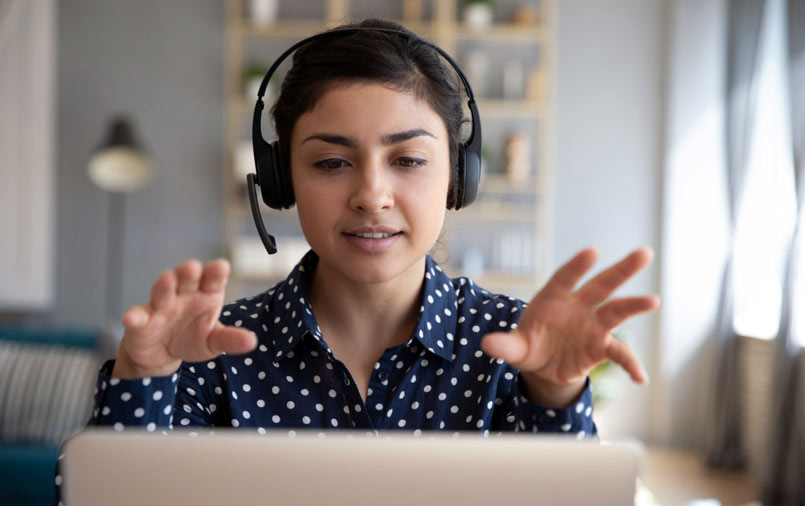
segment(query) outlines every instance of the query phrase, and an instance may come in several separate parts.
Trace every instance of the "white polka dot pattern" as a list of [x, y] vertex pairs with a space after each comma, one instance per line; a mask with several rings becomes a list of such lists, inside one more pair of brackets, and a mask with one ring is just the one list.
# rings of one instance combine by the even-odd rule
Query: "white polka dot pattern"
[[283, 427], [351, 427], [369, 429], [532, 431], [595, 434], [589, 387], [578, 402], [565, 410], [547, 409], [530, 402], [520, 394], [517, 370], [484, 354], [479, 345], [484, 334], [517, 324], [524, 302], [487, 292], [466, 278], [449, 279], [431, 258], [427, 257], [425, 285], [417, 326], [408, 342], [387, 350], [373, 367], [367, 399], [363, 401], [347, 369], [329, 349], [307, 301], [305, 276], [314, 271], [319, 258], [310, 251], [285, 281], [257, 297], [240, 300], [223, 308], [221, 322], [231, 325], [239, 323], [259, 335], [258, 349], [243, 356], [224, 355], [201, 364], [184, 364], [176, 376], [135, 381], [109, 381], [110, 361], [100, 374], [95, 416], [91, 423], [167, 427], [174, 417], [179, 424], [196, 426]]
[[294, 428], [355, 428], [373, 430], [413, 430], [557, 432], [583, 437], [597, 433], [592, 414], [592, 393], [588, 385], [578, 402], [565, 409], [548, 409], [528, 401], [522, 394], [516, 369], [483, 353], [479, 341], [487, 332], [516, 327], [524, 302], [485, 291], [466, 278], [450, 279], [428, 256], [426, 266], [425, 286], [417, 325], [409, 341], [385, 351], [372, 370], [365, 402], [345, 366], [330, 350], [307, 301], [305, 276], [314, 271], [319, 258], [310, 251], [285, 280], [266, 293], [225, 306], [220, 321], [231, 326], [238, 322], [258, 335], [258, 348], [244, 356], [223, 355], [214, 360], [196, 364], [185, 363], [174, 376], [135, 380], [109, 380], [114, 361], [106, 362], [99, 375], [93, 425], [110, 425], [119, 431], [130, 425], [152, 429], [179, 426], [228, 426], [259, 429]]

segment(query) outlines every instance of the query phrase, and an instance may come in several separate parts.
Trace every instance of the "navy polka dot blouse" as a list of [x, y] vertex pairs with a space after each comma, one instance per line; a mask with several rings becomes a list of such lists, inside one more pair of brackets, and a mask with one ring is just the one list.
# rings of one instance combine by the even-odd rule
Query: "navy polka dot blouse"
[[258, 336], [258, 347], [246, 355], [222, 355], [208, 362], [186, 363], [172, 376], [125, 380], [110, 377], [114, 362], [106, 362], [99, 373], [94, 412], [89, 424], [113, 426], [116, 431], [135, 426], [151, 431], [164, 428], [205, 426], [252, 428], [261, 433], [274, 429], [313, 429], [408, 430], [416, 432], [430, 430], [494, 432], [498, 431], [565, 432], [581, 438], [596, 434], [589, 381], [579, 401], [565, 409], [552, 409], [531, 402], [522, 395], [517, 369], [484, 353], [480, 347], [481, 338], [488, 332], [515, 328], [525, 303], [510, 297], [492, 294], [478, 287], [468, 278], [451, 279], [427, 256], [423, 296], [417, 326], [408, 342], [387, 349], [374, 366], [365, 403], [344, 364], [332, 354], [312, 312], [306, 288], [306, 273], [314, 271], [319, 258], [311, 250], [285, 280], [263, 294], [224, 306], [221, 323], [248, 328]]

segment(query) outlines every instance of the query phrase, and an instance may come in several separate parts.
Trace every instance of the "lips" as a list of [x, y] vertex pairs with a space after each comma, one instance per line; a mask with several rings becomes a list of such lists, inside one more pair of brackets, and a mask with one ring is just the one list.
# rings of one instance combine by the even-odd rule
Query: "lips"
[[404, 232], [390, 227], [380, 226], [372, 226], [370, 227], [360, 227], [343, 232], [344, 236], [351, 245], [364, 253], [369, 253], [374, 254], [384, 252], [393, 246], [399, 239]]
[[353, 234], [347, 234], [352, 235], [362, 238], [367, 239], [382, 239], [396, 234], [389, 233], [355, 233]]
[[397, 229], [384, 226], [372, 226], [368, 227], [360, 227], [343, 232], [347, 235], [354, 236], [366, 239], [381, 239], [402, 233]]

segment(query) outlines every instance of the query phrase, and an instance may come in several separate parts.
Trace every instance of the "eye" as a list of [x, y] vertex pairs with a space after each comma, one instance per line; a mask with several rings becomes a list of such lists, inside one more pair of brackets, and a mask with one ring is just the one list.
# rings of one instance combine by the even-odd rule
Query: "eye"
[[427, 165], [427, 160], [422, 159], [418, 158], [404, 157], [400, 157], [394, 162], [398, 165], [408, 168], [414, 168], [423, 166]]
[[349, 164], [345, 160], [334, 158], [330, 158], [332, 159], [327, 159], [314, 163], [314, 167], [319, 169], [333, 171]]

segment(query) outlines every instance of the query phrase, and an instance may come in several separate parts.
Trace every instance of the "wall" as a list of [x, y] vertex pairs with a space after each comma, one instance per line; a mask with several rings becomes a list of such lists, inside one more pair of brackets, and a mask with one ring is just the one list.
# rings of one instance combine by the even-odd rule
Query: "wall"
[[219, 247], [221, 232], [221, 181], [223, 3], [218, 0], [184, 0], [131, 2], [122, 0], [66, 0], [59, 3], [58, 130], [58, 188], [56, 304], [48, 318], [60, 324], [97, 325], [104, 323], [104, 282], [107, 230], [108, 196], [90, 184], [85, 172], [90, 152], [101, 142], [109, 116], [121, 112], [131, 116], [143, 142], [157, 163], [157, 176], [149, 187], [127, 197], [124, 228], [125, 246], [123, 282], [123, 307], [143, 301], [158, 273], [192, 255], [207, 260], [221, 254]]
[[[596, 246], [600, 253], [598, 269], [616, 261], [636, 247], [647, 245], [660, 252], [661, 181], [665, 12], [663, 0], [561, 0], [559, 4], [556, 97], [555, 199], [554, 264], [559, 265], [585, 246]], [[599, 424], [603, 435], [609, 437], [623, 434], [652, 437], [649, 409], [653, 388], [635, 386], [621, 373], [616, 373], [616, 398], [600, 408]], [[643, 361], [650, 375], [656, 371], [654, 355], [659, 342], [657, 315], [639, 317], [623, 325], [631, 344]], [[620, 289], [619, 294], [658, 293], [658, 265], [662, 259], [658, 257], [653, 266]]]

